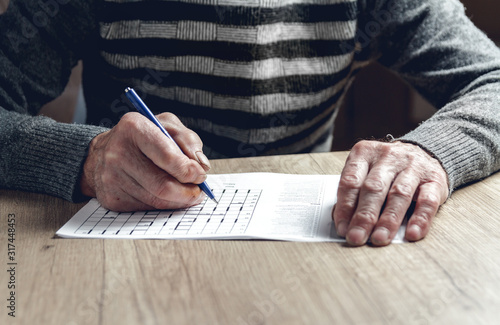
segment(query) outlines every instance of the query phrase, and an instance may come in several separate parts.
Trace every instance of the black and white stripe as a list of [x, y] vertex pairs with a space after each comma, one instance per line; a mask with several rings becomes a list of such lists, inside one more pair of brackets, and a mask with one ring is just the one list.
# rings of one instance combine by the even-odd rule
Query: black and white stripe
[[[84, 73], [88, 105], [113, 106], [119, 95], [109, 96], [109, 89], [120, 91], [127, 86], [133, 86], [146, 97], [145, 101], [156, 112], [167, 110], [179, 116], [183, 122], [202, 137], [209, 157], [238, 156], [252, 154], [276, 154], [308, 151], [330, 138], [336, 110], [334, 106], [342, 94], [352, 69], [357, 6], [356, 0], [183, 0], [173, 1], [102, 1], [100, 11], [100, 37], [96, 44], [100, 50], [100, 57], [95, 59], [96, 70]], [[104, 108], [90, 118], [90, 122], [97, 123], [104, 118], [116, 119], [124, 110], [114, 110], [115, 116]], [[104, 74], [108, 76], [105, 92], [98, 79]], [[160, 73], [161, 78], [150, 77], [151, 70]]]

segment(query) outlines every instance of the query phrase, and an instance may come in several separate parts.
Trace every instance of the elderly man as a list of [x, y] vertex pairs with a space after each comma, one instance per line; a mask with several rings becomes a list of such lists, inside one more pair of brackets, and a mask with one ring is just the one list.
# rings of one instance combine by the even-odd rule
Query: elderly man
[[[157, 209], [183, 207], [201, 202], [202, 194], [196, 185], [204, 180], [212, 158], [325, 151], [330, 148], [337, 105], [351, 79], [363, 64], [376, 60], [399, 74], [438, 108], [438, 113], [407, 135], [387, 142], [362, 141], [353, 148], [341, 176], [337, 203], [333, 216], [338, 233], [353, 245], [362, 245], [370, 239], [376, 245], [387, 245], [395, 235], [412, 201], [417, 202], [406, 231], [406, 238], [413, 241], [421, 239], [428, 233], [431, 220], [454, 188], [489, 175], [500, 168], [500, 51], [466, 18], [462, 5], [456, 0], [377, 0], [163, 1], [73, 0], [23, 1], [11, 0], [7, 11], [0, 16], [0, 123], [0, 186], [55, 195], [73, 201], [82, 200], [86, 196], [97, 197], [104, 206], [115, 210]], [[79, 59], [84, 63], [83, 84], [88, 111], [86, 125], [63, 124], [37, 115], [40, 107], [61, 93], [72, 68]], [[145, 118], [133, 112], [122, 94], [127, 86], [134, 87], [147, 102], [183, 150], [185, 155]]]

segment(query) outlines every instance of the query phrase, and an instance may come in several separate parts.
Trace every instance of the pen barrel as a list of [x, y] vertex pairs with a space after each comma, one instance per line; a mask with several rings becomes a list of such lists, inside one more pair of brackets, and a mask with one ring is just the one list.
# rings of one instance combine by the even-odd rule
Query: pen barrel
[[204, 183], [198, 184], [198, 185], [203, 192], [205, 192], [205, 193], [209, 198], [213, 200], [216, 197], [213, 194], [213, 193], [206, 182], [202, 182]]

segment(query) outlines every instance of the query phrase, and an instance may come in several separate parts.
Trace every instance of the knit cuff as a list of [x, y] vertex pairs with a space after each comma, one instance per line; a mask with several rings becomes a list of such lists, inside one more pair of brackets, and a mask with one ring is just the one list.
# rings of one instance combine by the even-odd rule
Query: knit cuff
[[6, 183], [12, 188], [28, 191], [38, 192], [60, 197], [69, 201], [76, 202], [83, 201], [85, 197], [80, 190], [79, 181], [87, 154], [90, 141], [97, 135], [109, 129], [101, 127], [77, 124], [58, 123], [48, 118], [41, 117], [27, 119], [17, 127], [15, 138], [11, 138], [9, 145], [17, 149], [11, 155], [8, 163], [10, 170], [7, 174], [9, 178]]
[[466, 134], [461, 128], [453, 125], [444, 125], [441, 123], [426, 122], [411, 132], [398, 139], [399, 140], [416, 144], [438, 159], [447, 173], [448, 176], [450, 195], [454, 189], [471, 181], [476, 180], [482, 177], [482, 173], [479, 167], [484, 159], [484, 153], [481, 146], [471, 136]]

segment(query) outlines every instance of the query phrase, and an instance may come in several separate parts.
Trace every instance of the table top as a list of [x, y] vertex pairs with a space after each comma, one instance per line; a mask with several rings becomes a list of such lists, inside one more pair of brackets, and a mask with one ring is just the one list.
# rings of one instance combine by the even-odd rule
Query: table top
[[[416, 243], [395, 244], [382, 248], [368, 246], [353, 248], [340, 243], [313, 243], [269, 241], [134, 240], [70, 239], [55, 238], [55, 232], [85, 204], [74, 204], [45, 195], [0, 189], [0, 234], [2, 270], [0, 276], [1, 324], [239, 324], [500, 324], [500, 173], [486, 179], [456, 191], [440, 210], [427, 237]], [[254, 172], [258, 171], [306, 174], [340, 174], [347, 152], [218, 160], [212, 161], [212, 173]]]

